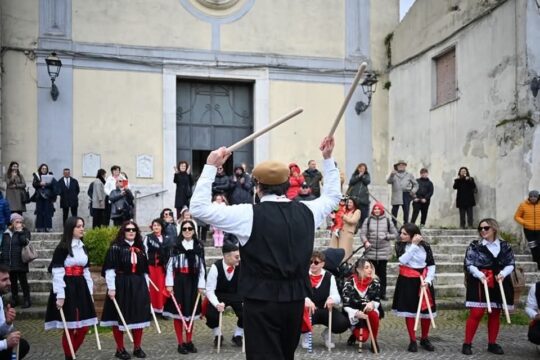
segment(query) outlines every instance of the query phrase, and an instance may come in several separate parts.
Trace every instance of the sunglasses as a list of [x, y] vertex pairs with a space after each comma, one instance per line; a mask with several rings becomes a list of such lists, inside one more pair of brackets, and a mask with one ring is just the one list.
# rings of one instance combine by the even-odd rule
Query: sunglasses
[[125, 228], [125, 232], [136, 232], [138, 231], [134, 228]]
[[192, 227], [186, 227], [182, 228], [182, 231], [192, 231], [195, 229]]
[[164, 216], [171, 216], [174, 214], [171, 212], [166, 212], [165, 211]]
[[311, 261], [311, 264], [315, 265], [319, 265], [321, 262], [322, 261], [313, 260], [315, 261]]
[[479, 233], [481, 231], [487, 231], [492, 228], [489, 226], [479, 226], [478, 229]]

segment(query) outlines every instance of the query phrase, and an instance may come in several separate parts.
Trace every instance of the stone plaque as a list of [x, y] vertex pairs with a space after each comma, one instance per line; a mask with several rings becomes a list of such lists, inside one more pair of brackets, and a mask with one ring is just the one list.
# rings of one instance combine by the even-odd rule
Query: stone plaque
[[82, 173], [83, 177], [96, 177], [97, 173], [97, 172], [101, 167], [101, 158], [100, 154], [90, 153], [86, 153], [88, 154], [83, 154], [83, 160]]
[[137, 156], [137, 178], [153, 178], [153, 156], [149, 155], [143, 155], [145, 154]]

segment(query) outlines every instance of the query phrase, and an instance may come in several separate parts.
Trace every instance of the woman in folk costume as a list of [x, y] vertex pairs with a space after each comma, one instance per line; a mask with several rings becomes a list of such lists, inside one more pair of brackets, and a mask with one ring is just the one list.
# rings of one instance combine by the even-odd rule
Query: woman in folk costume
[[[433, 255], [431, 248], [427, 242], [423, 240], [419, 229], [415, 224], [407, 223], [401, 227], [399, 232], [401, 241], [396, 243], [396, 253], [399, 260], [399, 275], [396, 283], [392, 307], [392, 311], [398, 316], [405, 318], [410, 340], [408, 351], [413, 352], [418, 351], [414, 326], [418, 305], [419, 298], [421, 291], [421, 286], [425, 287], [433, 315], [436, 316], [436, 309], [433, 283], [436, 268]], [[434, 347], [428, 338], [430, 325], [430, 318], [428, 309], [428, 305], [424, 298], [422, 302], [420, 315], [421, 335], [420, 345], [427, 351], [434, 351]], [[422, 285], [421, 276], [424, 280], [424, 285]]]
[[500, 315], [503, 304], [500, 288], [497, 282], [501, 280], [509, 310], [513, 310], [514, 293], [510, 275], [514, 269], [515, 260], [513, 251], [509, 243], [498, 238], [499, 225], [496, 220], [488, 218], [480, 221], [478, 228], [480, 239], [473, 241], [466, 250], [465, 260], [466, 280], [466, 307], [470, 308], [470, 313], [466, 323], [465, 337], [462, 349], [462, 353], [466, 355], [472, 355], [472, 341], [487, 307], [486, 297], [483, 282], [487, 283], [492, 312], [488, 316], [488, 351], [494, 354], [504, 354], [503, 349], [496, 342], [500, 324]]
[[147, 275], [148, 277], [148, 262], [145, 252], [142, 237], [138, 226], [133, 220], [127, 220], [121, 227], [115, 240], [111, 245], [106, 255], [105, 262], [101, 273], [106, 279], [108, 291], [108, 296], [105, 301], [100, 326], [112, 326], [113, 334], [117, 346], [115, 357], [122, 359], [132, 358], [125, 348], [123, 334], [126, 330], [121, 321], [112, 299], [116, 300], [127, 325], [133, 336], [134, 344], [133, 355], [138, 358], [143, 358], [147, 356], [141, 348], [143, 328], [150, 326], [151, 314]]
[[143, 242], [148, 260], [149, 279], [157, 286], [158, 290], [157, 290], [152, 286], [150, 286], [150, 298], [152, 307], [156, 313], [162, 313], [164, 305], [166, 299], [164, 289], [165, 291], [165, 268], [167, 261], [167, 254], [168, 250], [166, 247], [165, 237], [163, 233], [165, 228], [165, 224], [161, 219], [157, 218], [152, 221], [151, 225], [152, 233], [146, 235]]
[[[197, 239], [195, 232], [195, 223], [190, 220], [181, 221], [181, 235], [171, 249], [170, 256], [166, 270], [166, 285], [167, 289], [176, 300], [180, 308], [181, 313], [180, 315], [172, 298], [168, 299], [165, 305], [163, 315], [174, 319], [174, 326], [177, 338], [178, 346], [177, 350], [181, 354], [194, 353], [198, 352], [192, 341], [193, 329], [193, 322], [191, 328], [188, 330], [189, 325], [192, 320], [192, 314], [195, 314], [193, 320], [200, 317], [201, 309], [201, 301], [199, 301], [197, 307], [194, 312], [197, 295], [198, 293], [203, 294], [205, 287], [205, 264], [204, 259], [203, 246]], [[184, 343], [183, 332], [184, 328], [186, 331], [186, 338]]]
[[[378, 351], [380, 351], [377, 341], [380, 320], [384, 314], [380, 302], [381, 285], [375, 273], [374, 265], [369, 261], [364, 259], [358, 259], [354, 267], [356, 272], [345, 282], [343, 292], [344, 310], [348, 316], [350, 323], [353, 327], [353, 337], [348, 342], [349, 346], [353, 344], [358, 340], [362, 343], [369, 339], [369, 329], [367, 325], [368, 319], [370, 324]], [[374, 351], [373, 344], [370, 351]], [[357, 350], [361, 352], [361, 347]]]
[[[90, 327], [98, 323], [92, 297], [93, 291], [93, 283], [88, 266], [88, 255], [82, 240], [84, 232], [84, 220], [79, 217], [70, 217], [66, 221], [61, 241], [54, 251], [48, 271], [53, 273], [52, 288], [48, 301], [45, 319], [45, 330], [54, 329], [64, 329], [59, 309], [63, 310], [65, 316], [70, 338], [75, 352], [80, 348]], [[72, 359], [65, 331], [62, 337], [62, 345], [66, 359]]]

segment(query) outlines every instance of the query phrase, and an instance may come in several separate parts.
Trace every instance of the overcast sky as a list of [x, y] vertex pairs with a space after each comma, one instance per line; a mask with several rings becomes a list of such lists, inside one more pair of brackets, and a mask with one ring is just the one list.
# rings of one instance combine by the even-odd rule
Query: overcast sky
[[400, 0], [400, 20], [403, 18], [409, 9], [415, 1], [416, 0]]

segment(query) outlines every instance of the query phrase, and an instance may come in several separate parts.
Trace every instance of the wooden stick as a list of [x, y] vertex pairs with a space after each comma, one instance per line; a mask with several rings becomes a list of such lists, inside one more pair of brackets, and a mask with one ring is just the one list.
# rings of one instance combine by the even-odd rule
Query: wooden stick
[[499, 287], [500, 290], [503, 303], [503, 307], [506, 319], [508, 324], [511, 324], [511, 321], [507, 303], [506, 296], [504, 290], [502, 281], [498, 281]]
[[365, 319], [367, 324], [369, 333], [372, 346], [375, 354], [378, 354], [378, 350], [377, 345], [374, 338], [373, 333], [369, 319], [369, 318], [366, 314], [366, 319]]
[[242, 337], [242, 353], [245, 353], [246, 350], [245, 347], [246, 342], [245, 331]]
[[[97, 324], [94, 324], [93, 326], [96, 339], [97, 348], [101, 351], [102, 349], [100, 340], [99, 335]], [[95, 306], [95, 302], [93, 296], [92, 297], [92, 301]]]
[[222, 328], [223, 312], [219, 312], [219, 323], [218, 325], [219, 329], [218, 334], [217, 351], [218, 355], [220, 353], [222, 337]]
[[128, 337], [133, 344], [134, 341], [130, 330], [128, 327], [124, 317], [117, 302], [115, 297], [113, 297], [111, 298], [117, 311], [123, 325], [126, 330]]
[[363, 336], [363, 329], [361, 326], [359, 330], [358, 348], [358, 353], [362, 353], [362, 346], [363, 344], [362, 340]]
[[311, 329], [308, 333], [308, 353], [312, 353], [313, 351], [313, 327], [312, 318], [312, 314], [310, 314], [309, 319], [311, 327]]
[[364, 72], [367, 67], [367, 63], [363, 62], [360, 66], [352, 83], [348, 93], [344, 100], [340, 109], [336, 117], [329, 133], [329, 136], [333, 136], [341, 119], [346, 108]]
[[197, 309], [197, 307], [201, 297], [201, 293], [199, 291], [196, 300], [191, 317], [188, 329], [188, 332], [191, 332], [192, 330], [194, 319], [195, 314]]
[[487, 280], [485, 279], [483, 280], [482, 281], [485, 293], [487, 305], [487, 310], [489, 314], [490, 312], [491, 314], [492, 310], [490, 302], [490, 297], [487, 282]]
[[68, 329], [65, 317], [65, 315], [62, 308], [60, 306], [59, 310], [63, 324], [65, 333], [68, 342], [69, 350], [70, 348], [71, 357], [74, 359], [76, 359], [75, 353], [72, 342], [71, 337], [69, 333], [69, 329]]
[[158, 334], [161, 334], [161, 330], [157, 319], [155, 313], [154, 308], [153, 310], [152, 304], [150, 304], [150, 308], [151, 314], [157, 330]]
[[329, 310], [329, 314], [328, 319], [329, 319], [328, 332], [328, 341], [327, 348], [328, 346], [328, 351], [331, 352], [331, 348], [332, 328], [332, 307], [329, 307], [328, 312]]
[[158, 292], [160, 292], [159, 288], [156, 285], [150, 278], [149, 276], [148, 278], [149, 284]]
[[20, 347], [20, 343], [18, 343], [16, 347], [16, 360], [19, 360]]
[[187, 332], [188, 328], [183, 315], [180, 308], [178, 303], [175, 297], [173, 292], [170, 293], [170, 294], [174, 304], [181, 319], [183, 324], [183, 326], [186, 330]]
[[[436, 325], [434, 319], [434, 317], [432, 311], [431, 306], [427, 292], [426, 288], [423, 286], [422, 285], [421, 290], [426, 301], [429, 315], [430, 316], [431, 324], [434, 329], [436, 329]], [[421, 278], [421, 284], [424, 285], [425, 283], [423, 278], [421, 275], [420, 280]]]
[[264, 128], [255, 132], [227, 148], [227, 151], [232, 152], [252, 141], [256, 138], [260, 136], [290, 119], [294, 117], [303, 112], [303, 108], [297, 108], [274, 122], [273, 122]]
[[423, 293], [421, 289], [420, 293], [417, 310], [416, 317], [415, 316], [414, 331], [416, 332], [418, 328], [420, 317], [422, 301], [423, 301]]

